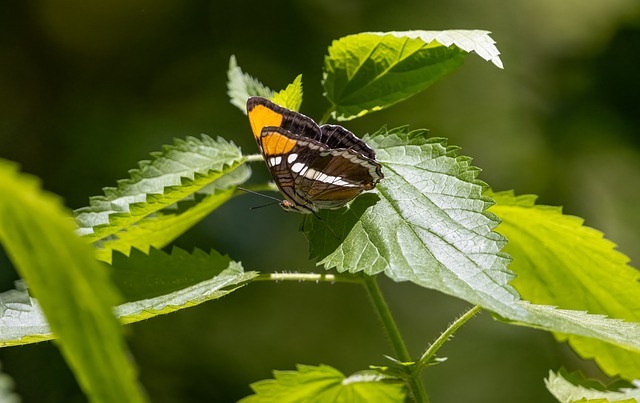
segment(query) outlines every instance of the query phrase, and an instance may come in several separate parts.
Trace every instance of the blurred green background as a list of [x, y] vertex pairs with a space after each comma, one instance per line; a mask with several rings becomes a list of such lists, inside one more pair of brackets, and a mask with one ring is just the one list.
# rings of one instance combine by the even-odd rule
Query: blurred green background
[[[447, 137], [484, 170], [481, 177], [495, 189], [538, 194], [542, 203], [565, 206], [565, 212], [586, 218], [586, 224], [600, 229], [636, 262], [640, 256], [640, 180], [640, 64], [633, 60], [640, 46], [640, 3], [636, 0], [394, 1], [369, 0], [243, 1], [236, 2], [123, 0], [111, 1], [3, 1], [0, 5], [0, 157], [19, 162], [24, 171], [42, 178], [44, 188], [62, 196], [70, 209], [85, 206], [90, 196], [128, 176], [127, 170], [172, 139], [204, 133], [232, 140], [249, 154], [257, 151], [245, 116], [227, 101], [226, 72], [230, 55], [235, 54], [241, 67], [274, 89], [281, 89], [302, 72], [305, 94], [302, 112], [318, 119], [328, 107], [320, 86], [323, 58], [332, 39], [363, 31], [460, 28], [490, 30], [502, 54], [504, 71], [472, 55], [460, 70], [411, 100], [344, 125], [358, 134], [374, 131], [384, 124], [429, 128], [434, 136]], [[250, 393], [248, 383], [271, 377], [271, 369], [294, 369], [295, 363], [332, 365], [348, 373], [386, 362], [382, 354], [392, 354], [363, 290], [344, 284], [255, 283], [223, 299], [127, 327], [128, 340], [150, 400], [163, 403], [233, 401]], [[544, 332], [504, 325], [484, 314], [467, 325], [440, 353], [450, 360], [426, 371], [426, 381], [432, 402], [554, 402], [542, 383], [549, 370], [563, 366], [599, 376], [593, 364], [579, 361], [568, 348]], [[213, 248], [243, 262], [245, 269], [265, 271], [314, 271], [303, 235], [298, 230], [301, 216], [274, 208], [248, 210], [265, 202], [253, 196], [245, 196], [225, 205], [174, 243], [188, 250]], [[81, 402], [86, 401], [52, 342], [0, 350], [0, 361], [25, 402]], [[410, 284], [382, 281], [382, 286], [412, 352], [419, 354], [468, 304]], [[0, 250], [0, 287], [8, 290], [17, 276]], [[261, 164], [254, 164], [254, 182], [268, 181], [268, 173]]]

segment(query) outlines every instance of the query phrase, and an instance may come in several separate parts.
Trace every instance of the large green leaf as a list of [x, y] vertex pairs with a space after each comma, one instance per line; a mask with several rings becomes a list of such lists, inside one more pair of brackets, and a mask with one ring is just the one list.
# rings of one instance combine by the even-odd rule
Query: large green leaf
[[[586, 382], [575, 374], [569, 374], [563, 371], [559, 373], [550, 372], [548, 377], [545, 381], [546, 387], [560, 403], [587, 402], [600, 402], [637, 403], [640, 401], [640, 389], [636, 388], [625, 388], [616, 391], [606, 390], [601, 385], [597, 385], [592, 382]], [[582, 385], [583, 382], [588, 383], [588, 385]]]
[[[79, 383], [92, 402], [141, 402], [145, 400], [136, 382], [136, 371], [129, 359], [120, 324], [113, 315], [112, 308], [118, 299], [115, 289], [109, 281], [108, 272], [94, 259], [92, 247], [74, 233], [73, 223], [57, 198], [39, 189], [39, 184], [31, 177], [16, 174], [14, 166], [0, 160], [0, 228], [0, 241], [21, 275], [27, 282], [37, 297], [54, 333], [58, 336], [58, 343], [65, 358], [74, 372]], [[16, 306], [2, 305], [2, 333], [14, 322], [20, 321], [22, 313]]]
[[165, 246], [232, 196], [236, 187], [250, 177], [250, 169], [244, 164], [245, 158], [238, 147], [222, 139], [215, 140], [203, 135], [201, 139], [190, 137], [185, 140], [176, 140], [173, 146], [165, 146], [162, 152], [152, 154], [153, 160], [141, 161], [139, 169], [132, 170], [130, 179], [118, 181], [118, 188], [105, 188], [105, 195], [91, 198], [90, 206], [75, 211], [79, 232], [96, 245], [98, 259], [108, 262], [114, 249], [126, 254], [133, 247], [147, 251], [150, 246], [158, 248]]
[[[505, 249], [514, 259], [510, 267], [518, 276], [512, 283], [524, 298], [534, 303], [553, 305], [566, 309], [582, 310], [632, 322], [640, 322], [640, 271], [628, 266], [629, 258], [615, 250], [615, 244], [603, 238], [602, 232], [583, 226], [583, 220], [578, 217], [563, 215], [560, 207], [535, 205], [536, 196], [526, 195], [517, 197], [511, 192], [489, 194], [498, 203], [489, 209], [503, 220], [497, 230], [508, 238], [509, 242]], [[603, 370], [611, 376], [620, 374], [627, 379], [640, 379], [640, 352], [631, 352], [593, 339], [571, 336], [568, 340], [572, 347], [584, 358], [594, 358]]]
[[406, 400], [406, 390], [403, 383], [398, 380], [373, 371], [365, 371], [346, 377], [339, 371], [327, 365], [316, 366], [298, 365], [296, 371], [274, 371], [275, 379], [257, 382], [251, 385], [255, 394], [242, 399], [240, 403], [269, 403], [273, 402], [286, 403], [297, 403], [301, 402], [316, 403], [332, 402], [367, 403], [371, 402], [382, 403], [400, 403]]
[[476, 179], [478, 169], [471, 166], [469, 158], [458, 156], [458, 148], [446, 145], [445, 139], [427, 138], [424, 131], [407, 132], [406, 127], [388, 131], [384, 129], [365, 139], [375, 150], [385, 176], [374, 192], [364, 194], [354, 200], [347, 209], [319, 213], [321, 220], [310, 215], [304, 223], [311, 245], [311, 255], [319, 259], [319, 263], [342, 272], [362, 272], [372, 275], [383, 272], [396, 281], [411, 281], [424, 287], [435, 289], [510, 316], [516, 315], [518, 294], [508, 283], [514, 276], [506, 267], [509, 262], [508, 256], [500, 252], [507, 240], [491, 230], [498, 225], [498, 218], [485, 211], [493, 202], [482, 194], [485, 184]]
[[325, 58], [323, 84], [327, 98], [332, 104], [333, 117], [339, 120], [347, 120], [387, 107], [421, 92], [435, 82], [461, 65], [466, 54], [474, 52], [486, 60], [491, 60], [497, 67], [502, 67], [498, 51], [487, 31], [469, 30], [440, 31], [373, 32], [350, 35], [334, 41], [328, 50], [328, 54]]
[[[133, 248], [129, 257], [116, 252], [110, 272], [112, 277], [127, 302], [116, 307], [116, 313], [122, 323], [129, 323], [172, 312], [222, 297], [244, 285], [258, 275], [256, 272], [244, 272], [241, 265], [214, 251], [207, 254], [198, 250], [191, 254], [175, 247], [170, 254], [151, 248], [149, 255]], [[31, 297], [22, 283], [18, 281], [17, 288], [0, 294], [0, 306], [5, 308], [1, 311], [0, 322], [0, 345], [5, 346], [26, 344], [54, 338], [37, 301]]]
[[383, 273], [397, 281], [411, 281], [421, 286], [435, 289], [481, 306], [515, 323], [559, 332], [596, 338], [632, 351], [640, 352], [640, 323], [626, 322], [578, 311], [556, 309], [552, 306], [536, 305], [520, 299], [518, 293], [509, 283], [515, 276], [507, 267], [511, 259], [501, 251], [506, 242], [505, 238], [494, 231], [499, 222], [498, 218], [486, 210], [493, 201], [482, 193], [486, 184], [476, 179], [478, 170], [470, 165], [470, 159], [457, 155], [457, 148], [445, 145], [444, 139], [427, 138], [422, 131], [408, 132], [402, 128], [389, 131], [384, 129], [365, 139], [375, 149], [385, 177], [374, 191], [361, 195], [345, 208], [307, 216], [303, 225], [311, 244], [311, 255], [318, 258], [318, 263], [342, 272], [374, 274]]

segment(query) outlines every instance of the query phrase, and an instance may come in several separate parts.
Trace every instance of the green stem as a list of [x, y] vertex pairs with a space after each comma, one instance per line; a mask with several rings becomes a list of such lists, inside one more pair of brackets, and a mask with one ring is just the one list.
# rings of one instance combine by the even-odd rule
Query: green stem
[[250, 155], [246, 155], [245, 158], [246, 162], [252, 162], [263, 161], [264, 159], [262, 155], [260, 154], [252, 154]]
[[425, 367], [429, 364], [436, 353], [444, 344], [458, 329], [483, 309], [479, 306], [475, 306], [466, 312], [449, 326], [424, 353], [415, 366], [413, 371], [416, 375]]
[[260, 274], [252, 281], [286, 281], [309, 282], [313, 282], [320, 283], [318, 282], [341, 283], [353, 283], [362, 284], [362, 279], [361, 277], [348, 274], [325, 274], [305, 273], [283, 272], [281, 273], [270, 273]]
[[319, 122], [320, 125], [325, 124], [331, 117], [332, 111], [333, 113], [333, 108], [329, 108], [325, 113]]
[[[389, 338], [396, 355], [400, 361], [408, 363], [412, 361], [411, 357], [387, 304], [381, 292], [376, 280], [375, 276], [363, 275], [364, 284], [370, 296], [374, 306], [381, 320]], [[408, 380], [410, 388], [417, 403], [428, 403], [429, 401], [426, 391], [417, 373], [412, 373]]]

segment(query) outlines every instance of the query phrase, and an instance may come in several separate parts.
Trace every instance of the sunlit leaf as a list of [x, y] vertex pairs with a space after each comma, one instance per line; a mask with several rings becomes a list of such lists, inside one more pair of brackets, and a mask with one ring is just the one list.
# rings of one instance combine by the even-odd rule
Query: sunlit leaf
[[640, 323], [622, 321], [578, 311], [556, 309], [552, 306], [537, 305], [521, 300], [516, 290], [509, 283], [515, 276], [507, 267], [511, 259], [501, 251], [506, 242], [504, 237], [493, 231], [499, 222], [498, 218], [487, 210], [493, 201], [482, 194], [486, 184], [476, 179], [478, 170], [470, 165], [470, 159], [457, 154], [457, 148], [446, 145], [443, 139], [425, 137], [424, 131], [408, 132], [402, 128], [389, 131], [384, 129], [365, 139], [376, 151], [378, 161], [382, 164], [385, 177], [373, 191], [359, 196], [345, 209], [318, 212], [319, 218], [308, 215], [303, 225], [311, 245], [311, 255], [318, 258], [318, 263], [341, 272], [363, 272], [369, 275], [383, 273], [396, 281], [410, 281], [421, 286], [435, 289], [481, 306], [515, 323], [538, 328], [599, 339], [632, 351], [640, 351]]
[[173, 146], [165, 146], [162, 152], [152, 154], [153, 160], [141, 161], [139, 169], [130, 170], [131, 178], [119, 181], [117, 188], [104, 188], [105, 195], [90, 198], [90, 206], [75, 211], [79, 232], [96, 245], [98, 259], [109, 262], [113, 249], [127, 254], [132, 246], [146, 251], [151, 246], [158, 248], [165, 246], [233, 195], [236, 186], [244, 182], [250, 175], [250, 170], [244, 163], [244, 158], [239, 148], [223, 139], [214, 140], [204, 135], [199, 139], [190, 137], [185, 140], [176, 140]]
[[396, 379], [391, 378], [372, 371], [365, 371], [346, 378], [340, 371], [325, 365], [315, 366], [297, 365], [297, 371], [274, 371], [275, 379], [257, 382], [251, 385], [255, 394], [242, 399], [240, 403], [257, 403], [278, 402], [282, 403], [307, 402], [311, 403], [332, 402], [367, 403], [371, 402], [384, 403], [397, 403], [404, 402], [406, 398], [406, 391], [404, 385]]
[[332, 103], [333, 117], [339, 120], [347, 120], [387, 107], [412, 96], [422, 91], [444, 76], [459, 67], [468, 53], [474, 52], [486, 60], [491, 60], [497, 67], [502, 67], [499, 53], [487, 31], [471, 30], [374, 32], [351, 35], [335, 40], [329, 48], [325, 60], [323, 84], [327, 98]]
[[302, 103], [303, 94], [302, 85], [302, 75], [298, 75], [295, 79], [293, 83], [288, 85], [285, 89], [273, 95], [271, 99], [273, 102], [290, 110], [299, 111]]
[[246, 102], [250, 96], [260, 96], [271, 99], [275, 92], [264, 85], [260, 81], [246, 73], [245, 74], [237, 64], [235, 56], [231, 55], [229, 62], [229, 68], [227, 73], [228, 79], [227, 86], [228, 90], [227, 93], [230, 99], [231, 104], [239, 108], [242, 112], [246, 114]]
[[[616, 250], [614, 244], [604, 238], [602, 233], [583, 225], [583, 219], [562, 214], [561, 208], [534, 204], [536, 197], [532, 195], [516, 196], [511, 192], [492, 193], [486, 193], [498, 203], [489, 209], [503, 220], [497, 230], [508, 238], [509, 242], [505, 249], [514, 259], [510, 267], [519, 276], [511, 283], [524, 298], [537, 304], [554, 305], [564, 309], [582, 310], [594, 314], [600, 314], [633, 322], [640, 322], [640, 272], [628, 265], [629, 258]], [[611, 376], [620, 374], [627, 379], [640, 379], [640, 352], [636, 353], [596, 340], [572, 336], [567, 339], [572, 346], [583, 358], [594, 358], [603, 370]]]
[[499, 222], [496, 217], [485, 211], [491, 204], [491, 200], [481, 194], [486, 185], [476, 178], [478, 169], [471, 166], [469, 158], [458, 155], [458, 148], [446, 145], [445, 139], [427, 138], [424, 131], [409, 132], [404, 128], [391, 130], [382, 129], [364, 140], [376, 150], [377, 159], [383, 166], [384, 179], [378, 184], [374, 192], [365, 193], [354, 200], [348, 208], [320, 213], [321, 221], [310, 215], [303, 225], [311, 243], [311, 255], [318, 258], [319, 263], [342, 272], [363, 272], [370, 275], [384, 273], [395, 281], [408, 281], [455, 296], [494, 311], [516, 317], [518, 294], [508, 283], [514, 276], [506, 267], [509, 262], [509, 257], [500, 252], [507, 240], [493, 231]]

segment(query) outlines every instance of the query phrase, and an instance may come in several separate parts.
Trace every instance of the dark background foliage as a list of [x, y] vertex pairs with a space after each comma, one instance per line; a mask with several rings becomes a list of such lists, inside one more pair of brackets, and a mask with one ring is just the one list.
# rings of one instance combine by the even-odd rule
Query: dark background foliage
[[[321, 68], [328, 44], [341, 36], [364, 31], [467, 28], [491, 30], [501, 52], [505, 71], [471, 55], [461, 69], [422, 94], [386, 110], [344, 125], [356, 133], [374, 132], [383, 124], [430, 128], [432, 135], [447, 137], [485, 171], [480, 176], [496, 190], [514, 189], [519, 193], [538, 193], [542, 203], [565, 206], [565, 212], [585, 217], [587, 224], [605, 232], [632, 260], [640, 258], [639, 131], [640, 64], [632, 60], [640, 44], [640, 7], [635, 0], [432, 1], [320, 0], [264, 2], [153, 1], [147, 0], [97, 2], [42, 0], [29, 2], [5, 0], [0, 5], [0, 157], [20, 162], [23, 170], [42, 178], [44, 188], [61, 195], [70, 208], [82, 207], [105, 186], [112, 186], [140, 161], [174, 138], [202, 133], [231, 139], [248, 153], [257, 152], [245, 116], [229, 103], [226, 94], [226, 71], [230, 55], [235, 54], [241, 67], [274, 89], [281, 89], [302, 72], [305, 94], [302, 112], [319, 119], [328, 106], [321, 94]], [[332, 365], [348, 373], [386, 362], [382, 355], [391, 353], [364, 292], [353, 285], [262, 283], [249, 286], [221, 300], [128, 327], [128, 341], [152, 402], [232, 401], [251, 392], [247, 384], [271, 376], [271, 369], [293, 369], [296, 363]], [[553, 402], [542, 382], [549, 369], [580, 368], [597, 377], [599, 372], [589, 363], [581, 363], [568, 348], [543, 332], [503, 325], [484, 314], [460, 331], [442, 351], [450, 360], [425, 372], [433, 402], [475, 401]], [[175, 242], [185, 248], [216, 249], [242, 262], [246, 269], [265, 271], [314, 271], [303, 235], [298, 230], [300, 216], [273, 207], [249, 211], [265, 201], [247, 195], [224, 206]], [[0, 360], [26, 402], [77, 402], [86, 401], [53, 343], [0, 349]], [[417, 354], [467, 305], [463, 302], [411, 285], [383, 281], [383, 288], [413, 353]], [[0, 286], [8, 290], [16, 276], [7, 259], [0, 256]], [[269, 179], [265, 168], [255, 163], [253, 180], [258, 183]]]

